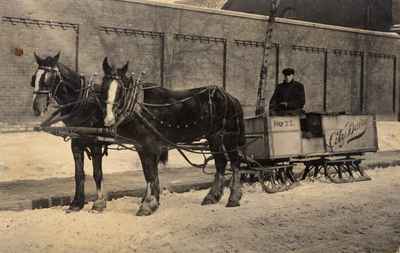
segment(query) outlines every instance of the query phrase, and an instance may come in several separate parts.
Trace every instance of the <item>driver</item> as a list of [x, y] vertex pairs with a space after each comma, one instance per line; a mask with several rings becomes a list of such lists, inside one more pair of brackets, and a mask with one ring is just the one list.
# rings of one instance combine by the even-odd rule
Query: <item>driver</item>
[[269, 105], [270, 115], [298, 114], [303, 112], [303, 108], [305, 104], [305, 96], [304, 87], [301, 83], [294, 80], [294, 76], [295, 72], [293, 68], [285, 68], [282, 72], [284, 76], [284, 81], [277, 86], [271, 99]]

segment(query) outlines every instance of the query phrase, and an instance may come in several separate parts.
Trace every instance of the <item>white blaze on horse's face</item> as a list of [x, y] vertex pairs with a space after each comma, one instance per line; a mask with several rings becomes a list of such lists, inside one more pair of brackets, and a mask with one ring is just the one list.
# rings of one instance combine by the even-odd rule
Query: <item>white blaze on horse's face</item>
[[44, 70], [40, 69], [38, 69], [35, 75], [36, 79], [35, 80], [34, 92], [33, 96], [33, 100], [35, 100], [37, 94], [35, 93], [38, 92], [40, 89], [40, 80], [42, 77], [42, 76], [45, 72]]
[[106, 116], [104, 120], [104, 122], [105, 126], [109, 127], [115, 124], [115, 116], [113, 110], [113, 105], [114, 107], [117, 91], [118, 85], [118, 81], [114, 80], [110, 82], [109, 88], [107, 93], [106, 110]]

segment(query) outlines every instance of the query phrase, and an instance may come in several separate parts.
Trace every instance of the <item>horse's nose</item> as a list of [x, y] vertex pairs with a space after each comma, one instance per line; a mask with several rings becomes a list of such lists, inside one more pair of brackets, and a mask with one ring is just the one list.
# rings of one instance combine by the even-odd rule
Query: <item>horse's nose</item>
[[107, 127], [109, 127], [115, 124], [115, 118], [112, 116], [107, 116], [104, 120], [104, 125]]

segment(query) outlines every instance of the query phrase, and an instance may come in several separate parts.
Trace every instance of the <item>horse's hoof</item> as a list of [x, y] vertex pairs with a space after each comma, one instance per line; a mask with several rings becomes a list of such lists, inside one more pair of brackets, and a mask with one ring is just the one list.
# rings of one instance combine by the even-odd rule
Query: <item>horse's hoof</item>
[[152, 214], [153, 212], [148, 208], [144, 208], [140, 207], [136, 214], [136, 216], [148, 216]]
[[156, 211], [158, 207], [152, 207], [152, 208], [147, 205], [141, 205], [139, 209], [136, 214], [138, 216], [148, 216], [152, 214]]
[[228, 201], [227, 205], [225, 206], [228, 207], [236, 207], [240, 206], [240, 205], [239, 201], [230, 201], [232, 200]]
[[102, 212], [106, 207], [106, 201], [104, 200], [98, 200], [94, 202], [92, 208], [93, 211]]
[[153, 197], [150, 198], [145, 200], [144, 200], [136, 214], [138, 216], [148, 216], [155, 212], [158, 209], [159, 205], [158, 201]]
[[203, 200], [201, 204], [202, 205], [209, 205], [218, 203], [218, 200], [216, 198], [208, 196], [206, 196]]
[[68, 209], [65, 210], [66, 213], [78, 212], [79, 211], [82, 209], [83, 209], [85, 203], [83, 202], [85, 201], [79, 201], [73, 200], [70, 204], [68, 208]]
[[206, 205], [215, 204], [219, 202], [222, 197], [223, 193], [222, 191], [215, 191], [211, 190], [206, 196], [203, 200], [201, 204], [202, 205]]
[[64, 211], [67, 213], [79, 212], [83, 207], [77, 206], [69, 206], [69, 208]]

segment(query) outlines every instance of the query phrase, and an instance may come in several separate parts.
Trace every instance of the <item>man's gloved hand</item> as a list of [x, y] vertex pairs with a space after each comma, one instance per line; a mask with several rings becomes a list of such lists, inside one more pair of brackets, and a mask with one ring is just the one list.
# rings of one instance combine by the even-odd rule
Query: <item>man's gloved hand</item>
[[281, 102], [280, 104], [279, 102], [278, 109], [280, 111], [286, 111], [287, 109], [288, 103], [286, 102]]

